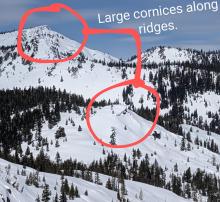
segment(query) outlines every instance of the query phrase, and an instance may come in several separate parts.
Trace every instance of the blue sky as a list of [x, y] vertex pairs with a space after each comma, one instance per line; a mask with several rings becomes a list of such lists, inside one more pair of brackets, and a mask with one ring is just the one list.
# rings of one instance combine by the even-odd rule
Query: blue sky
[[[143, 20], [131, 21], [121, 24], [114, 23], [106, 24], [98, 24], [97, 14], [100, 13], [102, 17], [103, 15], [119, 12], [131, 12], [137, 10], [158, 8], [158, 6], [176, 6], [180, 5], [184, 6], [193, 2], [188, 0], [184, 1], [177, 0], [173, 1], [157, 0], [152, 1], [146, 0], [113, 0], [109, 1], [103, 0], [60, 0], [59, 3], [64, 3], [76, 10], [87, 20], [90, 27], [99, 28], [116, 28], [123, 27], [136, 28], [144, 23], [148, 24], [152, 21], [153, 23], [174, 22], [178, 29], [171, 32], [164, 32], [160, 35], [150, 34], [143, 34], [141, 35], [143, 47], [144, 50], [154, 46], [163, 45], [178, 47], [211, 50], [216, 49], [220, 49], [220, 11], [216, 12], [209, 11], [178, 15], [150, 18], [152, 19], [147, 18]], [[20, 18], [25, 11], [31, 8], [49, 5], [56, 2], [52, 0], [0, 0], [0, 31], [5, 31], [17, 29]], [[59, 32], [67, 36], [72, 39], [79, 41], [83, 38], [80, 33], [75, 31], [81, 29], [81, 25], [75, 21], [71, 15], [64, 11], [57, 14], [35, 14], [30, 19], [27, 26], [34, 26], [46, 24], [50, 26], [54, 30]], [[100, 50], [111, 54], [115, 56], [125, 58], [129, 57], [135, 53], [134, 41], [129, 36], [111, 35], [99, 35], [95, 36], [90, 36], [87, 47]], [[202, 0], [197, 2], [212, 2], [208, 0]], [[219, 6], [220, 4], [220, 0], [217, 0]]]

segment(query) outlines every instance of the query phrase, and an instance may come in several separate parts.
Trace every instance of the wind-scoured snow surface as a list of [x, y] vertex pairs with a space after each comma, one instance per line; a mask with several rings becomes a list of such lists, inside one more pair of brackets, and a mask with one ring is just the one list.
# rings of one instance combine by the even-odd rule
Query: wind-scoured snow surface
[[[30, 173], [35, 174], [37, 171], [28, 167], [24, 168], [23, 166], [14, 164], [4, 160], [0, 159], [0, 202], [6, 202], [8, 197], [10, 202], [34, 202], [39, 195], [41, 199], [41, 197], [44, 185], [48, 183], [51, 190], [51, 202], [55, 197], [56, 193], [60, 196], [61, 180], [59, 175], [50, 174], [41, 172], [38, 174], [39, 180], [39, 187], [35, 187], [34, 185], [28, 186], [25, 182], [27, 177]], [[80, 198], [76, 198], [73, 200], [69, 200], [67, 201], [86, 202], [92, 202], [117, 201], [117, 192], [112, 191], [108, 189], [104, 186], [95, 184], [78, 178], [72, 177], [65, 177], [70, 185], [72, 184], [78, 187]], [[143, 199], [147, 201], [154, 202], [175, 201], [181, 202], [185, 202], [190, 201], [180, 197], [169, 191], [159, 188], [145, 184], [129, 181], [125, 181], [126, 186], [128, 191], [128, 197], [130, 201], [135, 202], [141, 201], [135, 197], [142, 189], [143, 193]], [[101, 182], [105, 185], [105, 184], [109, 176], [100, 175]], [[87, 189], [88, 193], [88, 197], [84, 194]], [[25, 174], [21, 175], [22, 170]], [[44, 177], [45, 183], [43, 180]]]

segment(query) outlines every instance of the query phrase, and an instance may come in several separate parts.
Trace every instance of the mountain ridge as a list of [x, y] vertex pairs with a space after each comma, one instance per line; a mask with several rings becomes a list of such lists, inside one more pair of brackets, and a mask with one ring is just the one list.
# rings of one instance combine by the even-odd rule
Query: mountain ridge
[[[142, 62], [147, 64], [150, 63], [158, 63], [156, 64], [167, 62], [196, 62], [201, 63], [203, 58], [207, 56], [211, 61], [211, 57], [215, 57], [216, 59], [220, 59], [220, 50], [207, 51], [188, 48], [175, 47], [167, 46], [156, 46], [142, 51]], [[66, 37], [64, 35], [52, 30], [48, 25], [42, 25], [38, 26], [24, 29], [23, 31], [24, 35], [29, 34], [28, 38], [32, 39], [36, 37], [32, 36], [38, 34], [38, 37], [52, 34], [53, 38], [54, 36], [67, 40], [66, 49], [66, 53], [70, 50], [67, 44], [73, 43], [73, 46], [79, 47], [80, 43]], [[17, 31], [13, 30], [14, 31], [9, 31], [0, 33], [0, 46], [16, 46], [17, 42]], [[105, 58], [106, 62], [115, 61], [119, 61], [119, 59], [115, 57], [105, 53], [85, 47], [82, 52], [88, 53], [85, 56], [92, 58], [92, 55], [106, 56], [106, 58], [94, 57], [93, 59], [99, 60]], [[129, 61], [136, 62], [136, 55], [130, 57]], [[32, 40], [27, 40], [30, 41]]]

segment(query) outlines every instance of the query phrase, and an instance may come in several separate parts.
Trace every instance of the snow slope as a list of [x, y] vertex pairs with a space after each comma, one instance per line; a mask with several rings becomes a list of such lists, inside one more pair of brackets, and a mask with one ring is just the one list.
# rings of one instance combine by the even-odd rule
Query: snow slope
[[[156, 159], [163, 168], [167, 167], [167, 176], [174, 171], [174, 166], [177, 162], [179, 174], [182, 174], [190, 166], [193, 173], [198, 168], [203, 169], [210, 173], [216, 173], [219, 177], [220, 175], [217, 171], [216, 165], [220, 163], [219, 155], [203, 147], [199, 147], [192, 141], [190, 144], [191, 151], [181, 151], [180, 147], [182, 136], [177, 135], [168, 131], [161, 126], [157, 126], [156, 131], [161, 134], [161, 139], [156, 139], [151, 135], [147, 140], [135, 147], [140, 149], [144, 157], [145, 154], [151, 155], [150, 160], [153, 163]], [[98, 160], [101, 158], [105, 158], [106, 154], [103, 154], [103, 147], [97, 143], [94, 144], [94, 140], [91, 135], [84, 120], [81, 115], [72, 112], [70, 113], [61, 113], [61, 122], [57, 124], [54, 128], [48, 130], [48, 124], [46, 121], [42, 129], [42, 136], [48, 139], [49, 144], [49, 151], [46, 151], [46, 146], [44, 146], [44, 151], [48, 153], [51, 159], [55, 161], [56, 152], [59, 152], [61, 159], [76, 158], [86, 163], [90, 163], [94, 160]], [[125, 144], [134, 141], [143, 136], [152, 123], [140, 117], [133, 112], [129, 110], [125, 113], [126, 107], [115, 105], [112, 108], [109, 106], [99, 109], [99, 108], [94, 109], [94, 113], [92, 116], [91, 121], [92, 125], [100, 138], [108, 143], [110, 142], [110, 135], [112, 132], [112, 127], [114, 127], [116, 132], [116, 144]], [[207, 138], [207, 132], [203, 131], [197, 132], [196, 127], [184, 125], [184, 131], [192, 127], [193, 132], [191, 132], [192, 140], [197, 136], [201, 139]], [[55, 147], [55, 133], [60, 126], [65, 128], [66, 136], [67, 137], [59, 139], [59, 147]], [[114, 149], [113, 152], [117, 153], [122, 159], [126, 152], [127, 156], [132, 156], [132, 148], [128, 148], [126, 149]], [[35, 139], [34, 143], [28, 146], [35, 156], [39, 153], [40, 149], [36, 150], [37, 142]], [[216, 133], [209, 137], [212, 138], [218, 145], [220, 139]], [[27, 143], [23, 143], [22, 147], [23, 151], [26, 151]], [[78, 129], [79, 124], [83, 129], [80, 133]], [[71, 118], [74, 120], [75, 126], [70, 123]], [[216, 164], [213, 166], [213, 156], [216, 160]], [[107, 152], [111, 152], [111, 149], [104, 148]], [[113, 110], [115, 114], [111, 114]], [[124, 129], [125, 125], [127, 129]]]
[[[35, 187], [34, 185], [29, 186], [25, 184], [26, 178], [31, 173], [36, 175], [37, 171], [28, 167], [24, 168], [23, 166], [14, 164], [4, 160], [0, 158], [0, 201], [5, 202], [7, 198], [12, 202], [34, 202], [39, 195], [41, 199], [43, 188], [46, 182], [48, 184], [52, 193], [50, 202], [55, 198], [56, 193], [60, 196], [61, 180], [61, 176], [47, 173], [40, 172], [38, 175], [39, 179], [39, 187]], [[65, 176], [64, 178], [68, 180], [69, 185], [73, 184], [73, 185], [78, 187], [80, 198], [76, 198], [73, 200], [69, 200], [67, 201], [86, 202], [106, 202], [117, 201], [117, 193], [104, 187], [107, 180], [108, 176], [101, 175], [100, 178], [104, 185], [98, 185], [78, 178]], [[142, 183], [135, 182], [129, 181], [125, 182], [128, 192], [128, 198], [133, 202], [137, 202], [141, 200], [135, 198], [135, 195], [139, 193], [141, 189], [143, 192], [143, 201], [157, 202], [172, 201], [184, 202], [191, 201], [182, 198], [169, 191]], [[87, 189], [88, 193], [88, 197], [84, 194]], [[22, 175], [21, 176], [21, 172], [26, 173]], [[44, 177], [45, 183], [43, 180]]]

